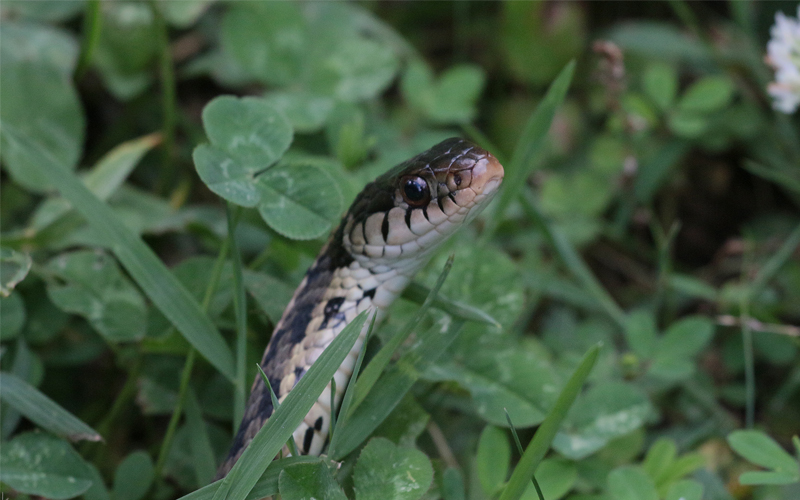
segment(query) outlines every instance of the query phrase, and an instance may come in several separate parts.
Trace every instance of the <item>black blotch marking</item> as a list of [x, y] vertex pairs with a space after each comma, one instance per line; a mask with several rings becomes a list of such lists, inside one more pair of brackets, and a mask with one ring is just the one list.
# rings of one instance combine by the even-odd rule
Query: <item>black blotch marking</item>
[[452, 200], [454, 204], [458, 205], [455, 198], [454, 193], [450, 192], [452, 193], [448, 193], [448, 197]]
[[328, 300], [323, 311], [324, 317], [321, 327], [326, 328], [331, 320], [337, 318], [344, 319], [344, 315], [339, 313], [340, 308], [345, 299], [344, 297], [335, 297]]
[[295, 384], [297, 383], [304, 374], [305, 372], [305, 368], [303, 367], [297, 366], [299, 367], [295, 367], [294, 374], [295, 372]]
[[305, 434], [303, 442], [303, 454], [308, 454], [310, 449], [311, 444], [314, 436], [314, 428], [308, 428]]
[[427, 206], [423, 206], [422, 209], [423, 214], [425, 218], [429, 223], [430, 221], [427, 211]]
[[376, 288], [373, 288], [369, 290], [363, 292], [363, 297], [367, 297], [371, 299], [375, 298], [374, 297], [376, 292]]
[[315, 422], [314, 427], [317, 431], [321, 431], [322, 429], [323, 422], [323, 418], [321, 415]]
[[437, 199], [437, 203], [439, 207], [442, 212], [446, 214], [444, 211], [443, 205], [442, 202], [442, 198], [440, 197], [438, 198]]
[[389, 211], [388, 211], [384, 213], [384, 217], [382, 223], [381, 229], [384, 241], [387, 241], [389, 233]]
[[411, 228], [410, 226], [411, 224], [411, 215], [413, 210], [410, 206], [406, 211], [405, 216], [405, 222], [410, 231]]
[[453, 179], [456, 186], [460, 186], [462, 181], [460, 174], [454, 174]]
[[365, 220], [361, 223], [362, 229], [362, 236], [365, 243], [365, 247], [369, 242], [368, 238], [367, 240], [366, 229], [366, 220]]

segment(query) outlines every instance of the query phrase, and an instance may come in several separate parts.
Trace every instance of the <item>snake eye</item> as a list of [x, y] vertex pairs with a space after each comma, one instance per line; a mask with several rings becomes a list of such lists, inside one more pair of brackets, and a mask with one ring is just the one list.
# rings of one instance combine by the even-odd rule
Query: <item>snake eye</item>
[[414, 176], [409, 176], [402, 179], [402, 194], [405, 201], [412, 206], [421, 206], [428, 203], [430, 200], [430, 194], [428, 184], [422, 177]]

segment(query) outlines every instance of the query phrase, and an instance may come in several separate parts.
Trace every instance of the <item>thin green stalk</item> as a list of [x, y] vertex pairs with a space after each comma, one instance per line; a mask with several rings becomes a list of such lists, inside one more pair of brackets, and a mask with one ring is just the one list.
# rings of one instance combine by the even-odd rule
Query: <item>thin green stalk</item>
[[754, 364], [753, 341], [752, 331], [749, 325], [749, 296], [743, 294], [740, 304], [740, 314], [742, 334], [744, 358], [746, 399], [746, 427], [749, 429], [753, 428], [754, 423], [755, 405], [755, 375]]
[[[195, 363], [196, 352], [194, 348], [190, 348], [182, 372], [179, 390], [178, 398], [164, 437], [154, 471], [154, 477], [158, 478], [161, 474], [179, 422], [186, 399], [192, 372], [194, 361]], [[230, 238], [224, 240], [210, 277], [201, 306], [203, 312], [207, 312], [211, 298], [218, 285], [230, 244]]]
[[[505, 415], [514, 439], [515, 444], [520, 455], [523, 455], [524, 451], [516, 429], [506, 408], [504, 408]], [[540, 500], [544, 500], [544, 496], [540, 487], [534, 475], [532, 475], [531, 480], [534, 487]]]
[[749, 287], [749, 294], [751, 297], [758, 293], [789, 259], [800, 244], [800, 225], [798, 225], [790, 234], [781, 246], [765, 264], [764, 264], [756, 275]]
[[163, 144], [162, 168], [158, 184], [159, 191], [166, 194], [169, 190], [174, 177], [172, 158], [174, 147], [174, 142], [176, 118], [176, 95], [174, 70], [169, 43], [169, 34], [167, 24], [156, 2], [151, 0], [150, 5], [153, 12], [157, 31], [159, 50], [159, 61], [161, 81], [163, 122], [162, 126]]
[[182, 371], [178, 398], [164, 437], [162, 443], [154, 470], [154, 477], [160, 477], [178, 425], [187, 396], [192, 371], [196, 356], [196, 349], [190, 348]]
[[523, 189], [521, 200], [523, 209], [543, 233], [545, 237], [552, 246], [562, 262], [571, 273], [595, 299], [600, 306], [617, 325], [624, 329], [626, 325], [626, 318], [625, 313], [602, 286], [582, 259], [580, 255], [565, 236], [554, 226], [549, 223], [539, 208], [530, 189]]
[[[95, 431], [102, 436], [107, 437], [112, 425], [117, 419], [122, 412], [130, 403], [133, 399], [136, 393], [138, 379], [142, 364], [142, 358], [141, 353], [137, 353], [134, 363], [128, 372], [125, 384], [116, 398], [112, 407], [101, 422], [97, 426]], [[90, 448], [97, 443], [87, 441], [82, 444], [81, 453], [87, 453]]]
[[[752, 330], [749, 324], [749, 320], [750, 316], [749, 312], [751, 296], [757, 285], [754, 279], [753, 285], [749, 291], [741, 294], [740, 303], [740, 318], [743, 346], [745, 378], [746, 412], [746, 428], [750, 429], [754, 426], [755, 403], [755, 378], [753, 344]], [[746, 245], [743, 257], [742, 272], [742, 276], [743, 282], [747, 274], [752, 259], [752, 253], [749, 245]]]
[[246, 296], [243, 282], [241, 257], [235, 237], [235, 231], [241, 212], [240, 207], [227, 203], [226, 208], [228, 231], [228, 239], [232, 255], [233, 269], [234, 293], [233, 298], [236, 323], [236, 346], [235, 361], [236, 379], [234, 395], [233, 420], [233, 430], [235, 434], [244, 413], [246, 394], [246, 355], [247, 347]]
[[[273, 389], [269, 380], [260, 364], [256, 365], [265, 384], [269, 390], [272, 404], [273, 406], [273, 414], [277, 411], [280, 406], [278, 399]], [[293, 435], [292, 437], [291, 435], [287, 441], [287, 447], [289, 451], [293, 457], [299, 457], [300, 455], [297, 450]]]
[[77, 82], [82, 78], [91, 63], [92, 57], [99, 41], [101, 31], [102, 19], [99, 0], [89, 0], [86, 4], [82, 30], [83, 34], [81, 49], [73, 76], [73, 80]]

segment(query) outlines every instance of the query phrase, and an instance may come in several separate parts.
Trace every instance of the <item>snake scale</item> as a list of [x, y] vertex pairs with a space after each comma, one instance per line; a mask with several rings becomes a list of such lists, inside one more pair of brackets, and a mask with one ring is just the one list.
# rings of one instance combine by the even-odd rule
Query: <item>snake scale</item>
[[[474, 218], [489, 202], [501, 183], [504, 175], [503, 167], [490, 153], [463, 139], [453, 138], [444, 141], [395, 167], [368, 184], [355, 200], [304, 277], [276, 326], [264, 353], [261, 365], [280, 403], [343, 328], [362, 311], [375, 307], [378, 322], [396, 297], [401, 294], [417, 270], [427, 262], [436, 248], [460, 227]], [[242, 421], [227, 458], [217, 471], [218, 478], [225, 476], [273, 411], [270, 393], [261, 377], [256, 376]], [[300, 454], [320, 455], [325, 444], [330, 422], [331, 384], [327, 385], [293, 436]], [[358, 339], [334, 377], [336, 390], [333, 403], [338, 406], [351, 374], [367, 329], [366, 324]]]

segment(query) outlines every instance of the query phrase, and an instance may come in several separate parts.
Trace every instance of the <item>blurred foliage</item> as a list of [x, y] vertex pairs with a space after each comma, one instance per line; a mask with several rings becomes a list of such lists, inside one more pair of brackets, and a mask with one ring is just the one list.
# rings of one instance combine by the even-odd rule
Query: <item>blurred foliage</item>
[[[585, 351], [603, 342], [586, 389], [570, 409], [535, 475], [546, 500], [797, 499], [800, 495], [800, 253], [800, 120], [772, 111], [765, 87], [772, 77], [762, 58], [776, 11], [795, 15], [795, 2], [219, 2], [204, 0], [130, 2], [4, 0], [0, 6], [0, 226], [0, 361], [3, 372], [0, 415], [0, 491], [11, 498], [168, 499], [205, 487], [228, 448], [235, 418], [275, 322], [332, 228], [364, 184], [394, 165], [450, 136], [466, 136], [492, 152], [506, 165], [506, 190], [484, 215], [449, 241], [416, 281], [432, 286], [451, 252], [456, 259], [440, 295], [498, 324], [455, 320], [444, 311], [400, 299], [368, 348], [368, 355], [414, 320], [419, 342], [405, 346], [386, 374], [406, 374], [404, 392], [364, 400], [360, 416], [386, 415], [338, 465], [319, 459], [276, 461], [259, 480], [255, 491], [290, 498], [489, 499], [503, 493], [521, 456], [512, 446], [509, 417], [525, 442], [549, 414]], [[248, 323], [237, 339], [237, 308], [244, 305]], [[342, 426], [350, 444], [363, 429]], [[555, 113], [545, 141], [534, 140], [545, 127]], [[232, 250], [245, 262], [240, 278]], [[539, 498], [532, 484], [521, 498]]]

